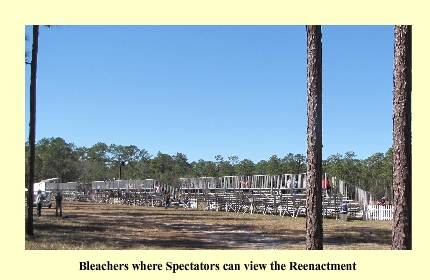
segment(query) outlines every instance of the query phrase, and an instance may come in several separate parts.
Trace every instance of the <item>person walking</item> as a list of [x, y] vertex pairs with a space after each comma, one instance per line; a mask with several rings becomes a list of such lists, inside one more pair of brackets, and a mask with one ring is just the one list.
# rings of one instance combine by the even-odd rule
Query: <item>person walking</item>
[[56, 197], [55, 195], [56, 205], [56, 216], [55, 214], [56, 218], [58, 215], [58, 211], [60, 212], [59, 216], [62, 217], [62, 198], [63, 200], [61, 192], [58, 191]]

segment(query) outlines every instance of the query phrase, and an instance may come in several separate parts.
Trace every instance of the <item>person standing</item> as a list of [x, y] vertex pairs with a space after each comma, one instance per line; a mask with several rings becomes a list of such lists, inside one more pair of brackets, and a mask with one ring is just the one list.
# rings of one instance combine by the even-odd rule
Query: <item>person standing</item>
[[165, 208], [167, 209], [170, 205], [170, 193], [166, 192], [165, 195]]
[[60, 217], [62, 217], [62, 196], [61, 192], [57, 192], [57, 195], [55, 196], [56, 204], [56, 218], [58, 215], [58, 210], [60, 213]]
[[330, 182], [327, 178], [326, 176], [322, 181], [322, 189], [326, 191], [326, 196], [330, 196], [331, 194], [331, 189]]
[[287, 176], [287, 188], [290, 189], [291, 188], [291, 184], [292, 182], [290, 176]]
[[299, 192], [298, 187], [298, 183], [297, 178], [295, 178], [293, 184], [294, 190], [295, 188], [294, 194], [298, 194]]
[[38, 194], [36, 198], [37, 214], [37, 216], [41, 216], [41, 212], [42, 204], [44, 198], [42, 194], [42, 191], [40, 190], [38, 190]]

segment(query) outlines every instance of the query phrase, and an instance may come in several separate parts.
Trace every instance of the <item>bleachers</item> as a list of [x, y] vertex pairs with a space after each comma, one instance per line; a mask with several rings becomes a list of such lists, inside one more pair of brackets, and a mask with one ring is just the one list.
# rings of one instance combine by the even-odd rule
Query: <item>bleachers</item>
[[[264, 176], [260, 175], [256, 176], [240, 177], [229, 176], [224, 178], [195, 178], [189, 179], [180, 178], [186, 185], [179, 191], [192, 196], [202, 204], [201, 209], [207, 211], [223, 211], [241, 213], [288, 216], [297, 217], [306, 215], [306, 190], [304, 182], [301, 180], [300, 187], [295, 188], [293, 183], [284, 184], [283, 179], [299, 177], [292, 174], [285, 176]], [[358, 203], [340, 194], [329, 196], [324, 191], [323, 196], [323, 216], [326, 218], [334, 218], [338, 219], [342, 203], [348, 203], [348, 214], [350, 218], [354, 218], [361, 210]], [[209, 181], [211, 188], [205, 188]], [[242, 187], [246, 179], [247, 187]]]
[[[164, 206], [164, 194], [169, 193], [171, 197], [171, 207], [181, 208], [188, 210], [219, 211], [233, 212], [245, 214], [254, 214], [273, 215], [298, 217], [306, 215], [306, 179], [305, 174], [285, 174], [272, 176], [267, 175], [187, 178], [180, 178], [181, 185], [177, 187], [172, 187], [151, 179], [141, 180], [96, 181], [87, 189], [83, 190], [75, 186], [73, 190], [63, 185], [56, 184], [54, 188], [62, 190], [65, 201], [91, 202], [155, 207]], [[322, 200], [323, 216], [327, 218], [339, 218], [339, 214], [342, 203], [346, 202], [348, 206], [348, 214], [351, 219], [361, 215], [361, 202], [350, 199], [346, 194], [353, 194], [350, 190], [345, 189], [337, 178], [334, 182], [335, 195], [328, 197], [324, 191]], [[188, 201], [183, 203], [186, 196]]]

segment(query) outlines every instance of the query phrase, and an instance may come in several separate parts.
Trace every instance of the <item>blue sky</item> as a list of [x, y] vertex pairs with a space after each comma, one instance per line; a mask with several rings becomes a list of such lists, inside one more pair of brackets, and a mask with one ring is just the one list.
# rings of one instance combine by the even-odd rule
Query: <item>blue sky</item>
[[[178, 152], [185, 154], [190, 161], [213, 160], [218, 153], [226, 159], [233, 155], [254, 161], [267, 160], [273, 155], [283, 157], [289, 153], [306, 155], [307, 102], [306, 97], [306, 26], [223, 26], [57, 26], [40, 29], [37, 86], [37, 123], [36, 140], [46, 137], [59, 137], [79, 147], [90, 147], [99, 142], [120, 145], [135, 145], [154, 156], [159, 152], [174, 155]], [[323, 158], [352, 151], [362, 160], [377, 152], [385, 152], [392, 146], [392, 114], [393, 26], [323, 26]], [[28, 119], [29, 65], [26, 69], [26, 97], [25, 140], [28, 140]], [[26, 33], [31, 36], [31, 26], [26, 26]], [[31, 40], [25, 44], [31, 51]]]

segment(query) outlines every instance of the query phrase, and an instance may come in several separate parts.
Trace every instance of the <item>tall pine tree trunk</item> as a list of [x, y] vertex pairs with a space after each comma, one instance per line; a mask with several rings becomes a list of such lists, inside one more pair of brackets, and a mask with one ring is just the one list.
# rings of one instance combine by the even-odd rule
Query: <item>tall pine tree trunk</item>
[[411, 137], [411, 102], [412, 80], [412, 26], [395, 26], [394, 51], [394, 72], [393, 109], [394, 113], [393, 120], [393, 180], [394, 202], [394, 212], [392, 234], [392, 249], [399, 250], [412, 249], [412, 182]]
[[306, 250], [323, 250], [323, 244], [322, 209], [322, 57], [321, 26], [307, 26], [307, 105], [308, 103], [307, 112], [308, 119], [307, 128], [307, 206], [306, 231], [307, 233], [306, 244]]
[[36, 82], [37, 62], [38, 44], [39, 30], [39, 26], [35, 25], [33, 28], [33, 43], [32, 50], [31, 73], [30, 96], [30, 112], [29, 135], [29, 173], [27, 201], [26, 229], [26, 234], [30, 235], [34, 235], [33, 226], [33, 200], [34, 182], [35, 152], [36, 110]]

